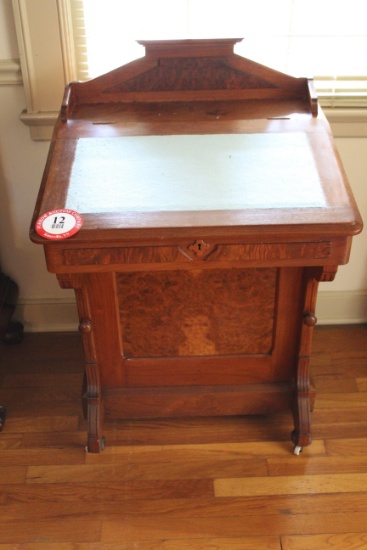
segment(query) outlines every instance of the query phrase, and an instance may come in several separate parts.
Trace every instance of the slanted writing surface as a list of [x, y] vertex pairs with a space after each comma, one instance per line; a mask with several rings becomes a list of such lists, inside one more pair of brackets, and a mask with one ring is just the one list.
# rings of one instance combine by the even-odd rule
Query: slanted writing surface
[[109, 138], [83, 138], [78, 140], [70, 178], [66, 207], [74, 209], [81, 213], [136, 211], [175, 211], [234, 210], [250, 208], [321, 208], [326, 206], [319, 175], [307, 137], [301, 133], [240, 134], [141, 136]]

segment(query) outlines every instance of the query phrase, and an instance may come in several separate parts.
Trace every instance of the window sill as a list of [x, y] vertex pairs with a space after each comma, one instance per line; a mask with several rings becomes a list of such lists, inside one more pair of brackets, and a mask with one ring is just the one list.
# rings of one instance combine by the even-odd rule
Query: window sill
[[[363, 108], [356, 109], [352, 108], [344, 109], [331, 109], [325, 108], [324, 112], [330, 124], [334, 137], [367, 137], [367, 109]], [[32, 139], [37, 140], [47, 140], [51, 139], [53, 128], [56, 122], [59, 112], [54, 112], [32, 113], [23, 112], [20, 116], [21, 121], [25, 124], [30, 127], [31, 135]]]
[[326, 117], [330, 124], [334, 137], [367, 137], [367, 108], [324, 108], [323, 110]]
[[46, 141], [51, 139], [54, 127], [56, 123], [59, 113], [57, 112], [50, 112], [28, 113], [27, 111], [23, 111], [20, 115], [20, 119], [24, 124], [30, 128], [31, 138], [36, 141]]

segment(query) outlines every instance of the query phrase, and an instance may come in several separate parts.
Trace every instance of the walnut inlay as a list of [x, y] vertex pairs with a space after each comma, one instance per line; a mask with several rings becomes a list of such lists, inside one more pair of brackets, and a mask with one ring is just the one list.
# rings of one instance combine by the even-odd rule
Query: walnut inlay
[[258, 354], [269, 354], [272, 348], [275, 308], [277, 270], [272, 268], [177, 271], [126, 273], [117, 273], [117, 285], [120, 309], [124, 356], [129, 357], [153, 357]]

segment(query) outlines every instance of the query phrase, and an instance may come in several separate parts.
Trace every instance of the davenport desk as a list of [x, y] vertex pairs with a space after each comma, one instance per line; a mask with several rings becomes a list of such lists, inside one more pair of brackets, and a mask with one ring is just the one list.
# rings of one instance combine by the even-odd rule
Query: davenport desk
[[[31, 229], [31, 239], [44, 247], [48, 270], [56, 274], [61, 287], [75, 289], [85, 356], [84, 409], [88, 422], [87, 451], [98, 452], [104, 447], [103, 419], [263, 414], [286, 410], [292, 412], [294, 423], [292, 438], [296, 455], [311, 442], [310, 416], [315, 396], [308, 375], [318, 282], [333, 280], [338, 265], [347, 263], [353, 236], [361, 231], [362, 223], [333, 144], [329, 126], [319, 107], [310, 80], [288, 76], [234, 54], [235, 39], [223, 40], [145, 41], [145, 56], [92, 81], [68, 85], [52, 141]], [[46, 213], [63, 210], [80, 214], [83, 226], [69, 238], [54, 240], [38, 235], [36, 222]]]

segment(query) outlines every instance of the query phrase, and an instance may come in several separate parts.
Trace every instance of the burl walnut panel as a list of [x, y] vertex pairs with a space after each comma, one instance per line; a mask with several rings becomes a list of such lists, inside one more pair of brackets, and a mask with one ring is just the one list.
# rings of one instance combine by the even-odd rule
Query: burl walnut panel
[[156, 357], [222, 355], [271, 354], [273, 333], [277, 279], [277, 270], [272, 268], [250, 268], [248, 269], [174, 271], [126, 273], [117, 273], [117, 284], [124, 353], [124, 357]]
[[[153, 92], [179, 90], [212, 90], [235, 89], [268, 88], [276, 88], [275, 84], [267, 80], [227, 65], [227, 58], [215, 58], [206, 57], [202, 58], [186, 58], [161, 59], [159, 65], [141, 74], [105, 91], [105, 93], [112, 93], [149, 91]], [[209, 73], [207, 78], [202, 78], [206, 69]]]

